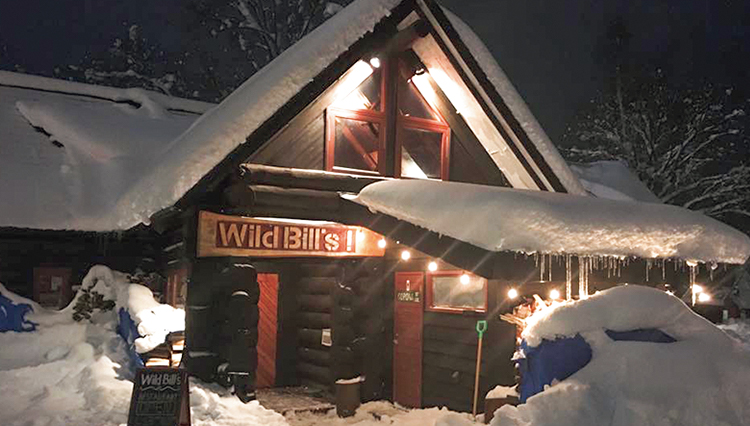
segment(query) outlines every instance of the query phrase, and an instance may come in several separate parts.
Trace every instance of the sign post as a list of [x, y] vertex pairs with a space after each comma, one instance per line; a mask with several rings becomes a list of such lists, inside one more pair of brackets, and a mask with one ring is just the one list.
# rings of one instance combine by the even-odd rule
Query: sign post
[[132, 426], [190, 426], [191, 422], [190, 415], [188, 376], [185, 370], [179, 369], [163, 368], [142, 368], [137, 370], [132, 393], [127, 425]]

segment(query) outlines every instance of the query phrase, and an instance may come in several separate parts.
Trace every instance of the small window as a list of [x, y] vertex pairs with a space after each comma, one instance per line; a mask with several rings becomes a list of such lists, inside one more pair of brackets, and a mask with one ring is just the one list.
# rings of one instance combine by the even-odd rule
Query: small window
[[428, 274], [427, 305], [427, 310], [431, 311], [454, 312], [472, 311], [481, 312], [487, 312], [487, 280], [478, 276], [460, 271], [441, 271]]

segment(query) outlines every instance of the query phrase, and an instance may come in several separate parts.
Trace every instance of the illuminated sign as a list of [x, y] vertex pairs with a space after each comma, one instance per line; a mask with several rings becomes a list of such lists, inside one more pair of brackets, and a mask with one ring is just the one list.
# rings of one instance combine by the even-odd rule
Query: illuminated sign
[[199, 218], [197, 257], [234, 256], [278, 257], [323, 256], [345, 257], [350, 256], [384, 256], [384, 250], [377, 243], [383, 238], [374, 232], [358, 227], [316, 222], [269, 220], [222, 215], [201, 210]]

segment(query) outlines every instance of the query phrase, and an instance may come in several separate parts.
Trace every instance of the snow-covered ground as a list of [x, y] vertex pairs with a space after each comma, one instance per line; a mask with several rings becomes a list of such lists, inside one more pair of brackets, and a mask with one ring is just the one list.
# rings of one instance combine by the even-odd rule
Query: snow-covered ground
[[[580, 333], [593, 348], [593, 360], [576, 374], [537, 395], [517, 408], [506, 406], [496, 412], [493, 426], [679, 425], [722, 426], [747, 425], [750, 414], [750, 322], [735, 321], [718, 328], [691, 312], [680, 300], [656, 290], [634, 285], [607, 290], [580, 302], [561, 303], [534, 315], [523, 336], [533, 345], [547, 339]], [[0, 287], [0, 293], [18, 303], [30, 303], [35, 311], [26, 317], [37, 324], [37, 331], [24, 333], [0, 332], [0, 426], [119, 425], [126, 424], [134, 372], [125, 341], [115, 332], [117, 309], [127, 308], [146, 337], [143, 348], [160, 339], [171, 329], [181, 326], [179, 311], [154, 302], [147, 288], [129, 283], [126, 275], [95, 266], [84, 280], [83, 287], [98, 291], [118, 303], [113, 311], [93, 313], [91, 321], [74, 322], [72, 306], [60, 311], [49, 311]], [[408, 410], [386, 402], [365, 403], [353, 417], [341, 419], [332, 410], [327, 413], [290, 413], [285, 417], [254, 402], [243, 404], [225, 388], [190, 380], [191, 422], [197, 426], [289, 426], [338, 425], [467, 426], [475, 424], [470, 415], [439, 408]], [[677, 339], [675, 344], [611, 341], [602, 330], [622, 331], [649, 327], [658, 328]]]
[[[170, 331], [184, 326], [184, 312], [156, 303], [147, 287], [129, 283], [126, 275], [96, 265], [87, 275], [82, 286], [103, 294], [107, 300], [116, 300], [116, 308], [107, 312], [95, 312], [90, 321], [75, 322], [72, 318], [74, 301], [65, 309], [58, 311], [46, 310], [33, 302], [13, 294], [0, 285], [0, 293], [17, 303], [29, 303], [35, 310], [25, 317], [38, 325], [36, 331], [22, 333], [10, 332], [0, 333], [0, 426], [63, 426], [76, 425], [105, 426], [126, 424], [133, 383], [134, 371], [126, 343], [116, 332], [116, 312], [122, 307], [128, 309], [143, 337], [135, 342], [136, 349], [141, 353], [154, 346]], [[196, 426], [256, 426], [356, 425], [361, 426], [396, 424], [407, 426], [435, 425], [442, 426], [465, 426], [472, 423], [470, 415], [451, 412], [446, 409], [406, 410], [386, 402], [366, 403], [353, 418], [338, 419], [333, 411], [326, 414], [292, 414], [287, 418], [263, 407], [256, 401], [244, 405], [227, 390], [217, 385], [203, 383], [190, 378], [191, 423]]]

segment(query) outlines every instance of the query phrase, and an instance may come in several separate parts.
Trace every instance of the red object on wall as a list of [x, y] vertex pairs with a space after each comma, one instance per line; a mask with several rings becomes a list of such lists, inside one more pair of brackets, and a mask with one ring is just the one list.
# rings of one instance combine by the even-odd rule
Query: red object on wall
[[71, 301], [73, 296], [70, 282], [71, 268], [53, 267], [37, 267], [33, 269], [34, 281], [33, 299], [41, 305], [45, 307], [60, 309], [64, 307]]
[[404, 406], [417, 408], [422, 406], [422, 346], [423, 330], [424, 274], [420, 272], [397, 272], [395, 279], [394, 322], [394, 356], [393, 367], [394, 401]]
[[256, 372], [256, 388], [272, 387], [275, 385], [276, 365], [277, 328], [278, 320], [278, 292], [279, 278], [278, 274], [266, 273], [258, 273], [257, 278], [260, 289], [259, 310], [258, 337], [257, 349], [258, 355], [258, 364]]
[[186, 267], [182, 267], [180, 268], [167, 270], [167, 280], [166, 287], [164, 290], [164, 298], [166, 303], [174, 307], [185, 307], [186, 299], [188, 268]]

